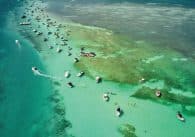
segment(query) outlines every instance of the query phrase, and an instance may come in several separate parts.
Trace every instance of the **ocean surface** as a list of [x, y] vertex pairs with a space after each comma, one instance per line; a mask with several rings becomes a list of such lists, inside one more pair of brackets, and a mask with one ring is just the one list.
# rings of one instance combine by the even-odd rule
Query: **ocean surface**
[[[41, 1], [15, 0], [0, 0], [0, 137], [63, 137], [67, 136], [74, 137], [137, 137], [194, 137], [195, 117], [195, 28], [195, 1], [191, 0], [73, 0], [45, 0]], [[65, 27], [58, 31], [66, 36], [68, 40], [69, 49], [63, 48], [62, 53], [58, 54], [54, 51], [49, 50], [48, 46], [55, 45], [54, 48], [58, 47], [59, 39], [50, 35], [46, 35], [48, 31], [55, 32], [58, 27], [50, 25], [50, 28], [43, 26], [48, 23], [49, 15], [51, 20], [55, 20], [59, 24], [65, 23]], [[74, 57], [78, 57], [80, 45], [84, 45], [91, 50], [96, 51], [103, 56], [98, 56], [97, 60], [89, 60], [81, 59], [81, 63], [78, 67], [72, 64]], [[125, 75], [131, 70], [133, 70], [131, 77], [133, 76], [141, 78], [140, 74], [148, 72], [145, 76], [147, 81], [144, 83], [134, 83], [137, 79], [131, 79]], [[22, 21], [21, 16], [25, 13], [31, 22], [31, 27], [17, 25]], [[119, 119], [113, 114], [117, 103], [124, 109], [124, 113]], [[102, 94], [107, 91], [113, 92], [117, 95], [111, 95], [111, 101], [105, 103], [102, 99]], [[160, 89], [165, 96], [160, 101], [151, 94], [154, 89]], [[41, 76], [34, 75], [31, 70], [34, 65], [45, 75]], [[179, 121], [176, 116], [177, 111], [181, 111], [186, 119], [184, 122]], [[103, 83], [96, 84], [94, 78], [97, 75], [103, 75]], [[88, 71], [87, 75], [81, 78], [75, 77], [78, 72], [83, 70]], [[38, 36], [33, 33], [34, 28], [40, 29], [44, 36]], [[69, 79], [64, 79], [64, 72], [68, 70], [72, 73]], [[71, 89], [65, 85], [70, 81], [75, 82], [75, 87]], [[74, 55], [68, 56], [63, 51], [69, 50]], [[130, 67], [135, 65], [132, 60], [138, 61], [138, 67]], [[46, 36], [49, 40], [44, 43], [43, 39]], [[36, 16], [41, 17], [40, 21], [36, 21]], [[103, 47], [102, 45], [108, 45], [108, 48]], [[19, 39], [19, 45], [15, 42]], [[124, 128], [125, 124], [130, 125]], [[139, 52], [134, 54], [134, 50]], [[147, 91], [149, 87], [149, 94]]]

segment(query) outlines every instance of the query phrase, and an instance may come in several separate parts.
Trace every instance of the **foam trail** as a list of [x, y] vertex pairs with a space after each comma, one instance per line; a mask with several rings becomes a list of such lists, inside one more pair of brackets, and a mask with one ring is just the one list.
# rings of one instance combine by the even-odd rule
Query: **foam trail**
[[33, 73], [36, 75], [41, 76], [47, 78], [53, 79], [62, 80], [61, 78], [56, 77], [42, 73], [38, 70], [33, 68], [32, 69]]
[[20, 40], [15, 40], [16, 46], [17, 44], [18, 49], [21, 49], [21, 45], [19, 41]]
[[49, 75], [41, 73], [37, 74], [37, 75], [47, 78], [53, 79], [62, 80], [61, 78], [56, 77]]

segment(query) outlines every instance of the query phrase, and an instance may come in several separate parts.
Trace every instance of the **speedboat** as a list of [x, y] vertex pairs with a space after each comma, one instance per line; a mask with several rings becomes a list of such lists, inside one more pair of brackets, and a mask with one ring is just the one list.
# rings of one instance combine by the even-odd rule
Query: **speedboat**
[[65, 77], [68, 78], [70, 77], [70, 72], [68, 71], [67, 70], [64, 74]]
[[80, 61], [79, 60], [78, 58], [74, 58], [74, 62], [76, 63]]
[[82, 71], [78, 73], [77, 76], [78, 77], [82, 77], [84, 74], [84, 72]]
[[108, 102], [110, 98], [109, 97], [107, 93], [104, 93], [103, 96], [103, 100], [107, 102]]
[[32, 23], [28, 22], [21, 22], [20, 25], [30, 25]]
[[49, 46], [49, 49], [53, 49], [53, 46]]
[[118, 117], [120, 117], [122, 113], [122, 111], [120, 107], [118, 106], [115, 111], [115, 115]]
[[96, 83], [100, 83], [102, 80], [102, 78], [98, 76], [96, 78]]
[[62, 50], [63, 49], [61, 49], [58, 47], [57, 46], [56, 52], [60, 53]]
[[179, 112], [177, 112], [177, 115], [176, 115], [179, 120], [184, 122], [185, 120], [185, 119], [181, 113]]
[[36, 33], [38, 31], [36, 29], [32, 29], [34, 30], [32, 31]]
[[40, 72], [37, 67], [32, 67], [32, 70], [35, 75], [39, 75], [40, 73]]
[[141, 81], [141, 83], [145, 81], [146, 80], [142, 77], [139, 81], [140, 83]]
[[69, 52], [68, 51], [68, 56], [71, 56], [73, 54]]
[[17, 45], [20, 44], [19, 40], [15, 40], [15, 42]]
[[155, 93], [155, 94], [157, 97], [161, 97], [162, 93], [161, 95], [161, 91], [157, 90]]
[[75, 86], [71, 83], [73, 82], [68, 82], [67, 85], [68, 87], [73, 88]]

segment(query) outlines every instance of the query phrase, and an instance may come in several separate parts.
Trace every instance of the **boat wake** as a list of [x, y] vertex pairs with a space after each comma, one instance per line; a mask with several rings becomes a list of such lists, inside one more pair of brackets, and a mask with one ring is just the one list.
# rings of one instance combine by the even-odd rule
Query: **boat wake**
[[40, 72], [36, 67], [32, 67], [32, 70], [34, 74], [39, 76], [51, 79], [59, 80], [63, 80], [61, 78], [53, 76], [46, 74]]

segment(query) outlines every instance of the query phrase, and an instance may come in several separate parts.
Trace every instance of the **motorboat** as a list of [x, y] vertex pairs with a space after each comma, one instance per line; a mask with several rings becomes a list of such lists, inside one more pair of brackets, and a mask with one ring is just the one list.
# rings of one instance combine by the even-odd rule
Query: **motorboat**
[[98, 76], [94, 79], [96, 79], [96, 83], [100, 83], [102, 80], [102, 78]]
[[108, 102], [110, 98], [107, 93], [104, 93], [103, 96], [103, 100], [107, 102]]
[[68, 82], [67, 85], [68, 87], [73, 88], [75, 86], [71, 83], [73, 82]]
[[157, 97], [161, 97], [162, 93], [161, 95], [161, 91], [157, 90], [155, 93], [155, 94]]
[[84, 72], [82, 71], [78, 73], [77, 76], [78, 77], [82, 77], [84, 74]]
[[62, 50], [63, 49], [61, 49], [58, 47], [57, 46], [56, 52], [60, 53]]
[[65, 77], [68, 78], [70, 77], [70, 72], [68, 71], [67, 70], [64, 74]]
[[69, 52], [68, 51], [68, 56], [71, 56], [73, 54]]
[[182, 112], [177, 112], [177, 115], [176, 115], [179, 120], [184, 122], [185, 120], [185, 119], [181, 113]]
[[32, 70], [35, 75], [40, 75], [40, 72], [37, 67], [32, 67]]
[[17, 45], [20, 44], [19, 40], [15, 40], [15, 42]]
[[81, 54], [81, 56], [86, 57], [95, 57], [97, 55], [93, 52], [89, 52], [89, 53], [84, 52], [80, 52]]
[[78, 58], [74, 58], [74, 62], [76, 63], [80, 61], [79, 60]]
[[53, 46], [49, 46], [49, 49], [53, 49]]
[[29, 22], [21, 22], [20, 25], [31, 25], [31, 23]]
[[36, 33], [38, 31], [36, 29], [32, 29], [34, 30], [32, 31]]
[[145, 81], [146, 80], [142, 77], [139, 81], [140, 83], [141, 81], [141, 83]]
[[120, 107], [118, 106], [115, 111], [115, 115], [118, 117], [120, 117], [122, 115], [122, 111]]

